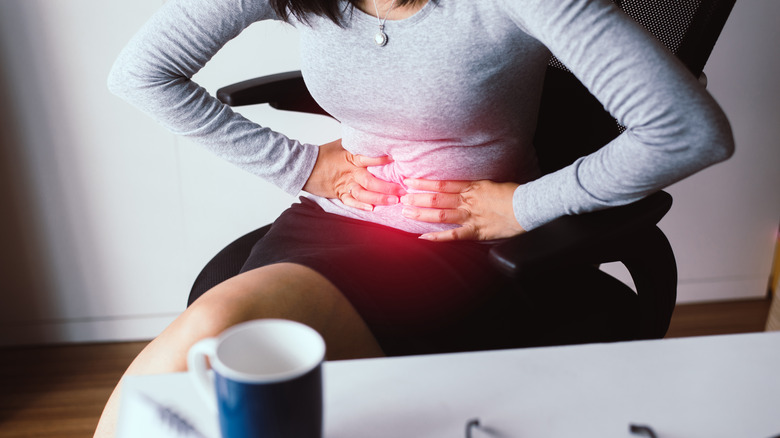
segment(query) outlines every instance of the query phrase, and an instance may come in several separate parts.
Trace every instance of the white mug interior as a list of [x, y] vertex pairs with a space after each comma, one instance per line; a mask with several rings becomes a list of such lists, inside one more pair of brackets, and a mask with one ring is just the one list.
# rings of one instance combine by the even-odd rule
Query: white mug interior
[[274, 319], [264, 319], [239, 324], [223, 332], [218, 338], [215, 354], [210, 358], [213, 370], [226, 378], [237, 381], [251, 383], [268, 383], [287, 380], [303, 375], [315, 368], [325, 359], [325, 343], [321, 336], [313, 329], [303, 324], [288, 320]]

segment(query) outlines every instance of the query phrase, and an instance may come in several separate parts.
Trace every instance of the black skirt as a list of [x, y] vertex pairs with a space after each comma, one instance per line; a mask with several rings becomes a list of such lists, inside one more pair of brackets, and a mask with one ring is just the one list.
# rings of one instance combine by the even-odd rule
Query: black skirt
[[302, 197], [300, 204], [295, 204], [282, 213], [265, 236], [257, 242], [241, 272], [275, 263], [287, 262], [305, 265], [320, 273], [333, 283], [352, 304], [374, 332], [420, 332], [458, 320], [486, 301], [505, 280], [488, 261], [489, 245], [475, 242], [432, 242], [419, 239], [417, 235], [380, 225], [327, 213], [311, 200]]
[[[241, 272], [272, 264], [286, 262], [304, 265], [320, 273], [336, 286], [355, 308], [388, 354], [514, 347], [544, 343], [549, 334], [555, 331], [561, 319], [582, 317], [573, 313], [584, 307], [593, 308], [595, 300], [630, 300], [632, 292], [607, 275], [591, 267], [567, 268], [565, 275], [554, 269], [541, 275], [529, 275], [518, 281], [507, 279], [488, 260], [489, 244], [471, 241], [435, 242], [419, 239], [418, 235], [376, 224], [328, 213], [311, 200], [301, 197], [301, 203], [291, 205], [273, 224], [269, 232], [255, 244]], [[581, 282], [615, 292], [592, 297], [582, 293]]]

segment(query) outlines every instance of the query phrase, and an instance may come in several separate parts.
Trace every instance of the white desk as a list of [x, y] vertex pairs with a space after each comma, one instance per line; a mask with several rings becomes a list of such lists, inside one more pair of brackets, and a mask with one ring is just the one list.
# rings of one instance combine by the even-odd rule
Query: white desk
[[[780, 332], [767, 333], [473, 353], [330, 362], [325, 364], [326, 438], [464, 437], [465, 423], [477, 416], [484, 428], [474, 430], [473, 437], [567, 437], [632, 437], [628, 430], [630, 423], [651, 425], [660, 438], [769, 438], [780, 434]], [[199, 399], [185, 373], [125, 378], [118, 436], [128, 438], [178, 436], [170, 426], [166, 426], [145, 396], [175, 409], [206, 437], [218, 438], [216, 419]]]

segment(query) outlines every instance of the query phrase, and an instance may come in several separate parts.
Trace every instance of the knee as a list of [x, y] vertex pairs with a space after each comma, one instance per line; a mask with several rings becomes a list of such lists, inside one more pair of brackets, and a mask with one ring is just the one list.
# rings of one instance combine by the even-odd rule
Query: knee
[[217, 299], [206, 294], [204, 294], [184, 311], [181, 317], [180, 331], [187, 337], [196, 340], [204, 338], [217, 336], [223, 331], [233, 325], [242, 322], [240, 307], [230, 305], [230, 302]]
[[229, 327], [249, 320], [272, 317], [286, 317], [285, 304], [290, 304], [278, 288], [271, 287], [274, 283], [264, 278], [245, 274], [231, 279], [213, 288], [202, 295], [187, 308], [182, 316], [183, 322], [183, 329], [194, 336], [205, 337], [211, 337], [216, 336]]

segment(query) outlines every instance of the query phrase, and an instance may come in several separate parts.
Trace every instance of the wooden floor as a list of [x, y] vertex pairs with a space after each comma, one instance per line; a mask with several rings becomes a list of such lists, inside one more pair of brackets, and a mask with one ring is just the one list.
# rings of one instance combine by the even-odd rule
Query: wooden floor
[[[91, 437], [103, 405], [124, 369], [146, 343], [131, 343], [79, 345], [0, 350], [0, 438], [23, 437]], [[767, 299], [746, 301], [684, 305], [677, 306], [668, 337], [692, 336], [763, 331], [770, 303]]]

